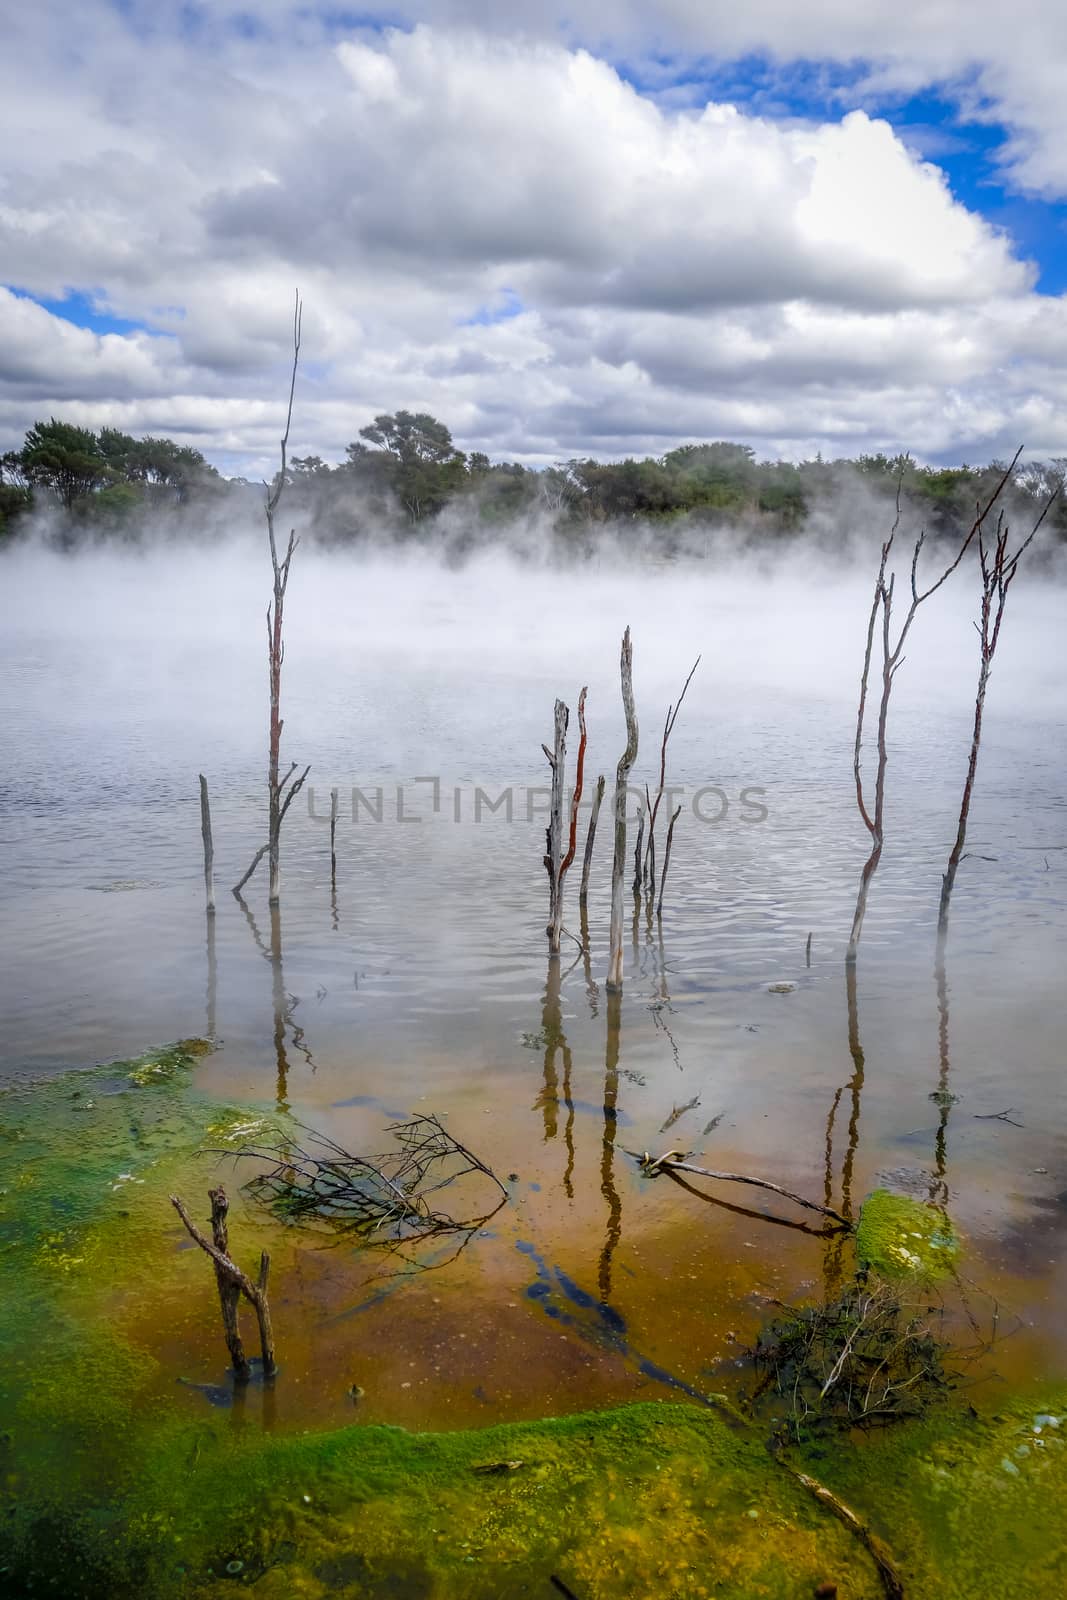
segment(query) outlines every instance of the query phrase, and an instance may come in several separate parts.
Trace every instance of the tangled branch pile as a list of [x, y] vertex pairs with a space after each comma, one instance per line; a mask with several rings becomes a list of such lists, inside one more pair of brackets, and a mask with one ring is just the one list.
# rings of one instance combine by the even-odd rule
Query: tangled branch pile
[[[307, 1144], [302, 1147], [290, 1133], [279, 1134], [275, 1145], [245, 1148], [237, 1154], [267, 1163], [266, 1168], [248, 1182], [247, 1190], [279, 1214], [292, 1219], [313, 1220], [382, 1236], [389, 1241], [416, 1240], [438, 1234], [472, 1230], [484, 1224], [505, 1203], [506, 1190], [489, 1168], [446, 1130], [437, 1117], [419, 1115], [406, 1122], [392, 1125], [386, 1131], [393, 1135], [393, 1148], [373, 1159], [350, 1154], [323, 1134], [304, 1129]], [[486, 1178], [499, 1192], [500, 1199], [482, 1215], [460, 1219], [438, 1208], [434, 1197], [471, 1174]]]
[[889, 1285], [856, 1282], [831, 1304], [806, 1306], [790, 1312], [761, 1333], [752, 1355], [761, 1377], [753, 1399], [771, 1392], [787, 1403], [788, 1425], [794, 1437], [841, 1427], [879, 1425], [923, 1413], [929, 1402], [950, 1386], [943, 1364], [946, 1347], [915, 1308], [907, 1308]]

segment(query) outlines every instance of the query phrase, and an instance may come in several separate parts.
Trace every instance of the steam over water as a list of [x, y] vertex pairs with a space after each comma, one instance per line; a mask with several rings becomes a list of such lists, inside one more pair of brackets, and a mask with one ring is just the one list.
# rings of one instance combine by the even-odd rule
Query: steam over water
[[[951, 915], [946, 1078], [932, 960], [937, 898], [965, 770], [977, 666], [973, 573], [961, 575], [918, 616], [892, 708], [886, 853], [872, 892], [855, 997], [862, 1061], [850, 1049], [843, 956], [866, 836], [856, 812], [850, 772], [857, 682], [873, 573], [795, 566], [531, 570], [486, 558], [459, 570], [298, 550], [286, 610], [283, 758], [312, 768], [284, 828], [281, 929], [271, 930], [262, 873], [245, 890], [254, 926], [228, 892], [265, 836], [267, 558], [257, 543], [215, 550], [65, 558], [27, 549], [0, 564], [0, 715], [8, 736], [0, 789], [2, 1074], [23, 1077], [135, 1052], [152, 1042], [213, 1030], [224, 1046], [202, 1069], [227, 1099], [284, 1104], [345, 1143], [377, 1147], [392, 1112], [435, 1110], [501, 1174], [517, 1173], [514, 1207], [452, 1265], [406, 1288], [409, 1332], [426, 1296], [461, 1296], [470, 1316], [505, 1292], [515, 1303], [513, 1331], [487, 1339], [478, 1368], [408, 1392], [396, 1376], [408, 1356], [388, 1298], [358, 1325], [381, 1368], [370, 1416], [447, 1422], [625, 1397], [651, 1382], [579, 1324], [572, 1340], [525, 1293], [533, 1258], [623, 1319], [629, 1348], [687, 1383], [705, 1383], [753, 1328], [764, 1296], [796, 1295], [824, 1271], [821, 1242], [640, 1179], [626, 1150], [691, 1149], [705, 1165], [758, 1174], [836, 1204], [850, 1147], [853, 1202], [885, 1178], [921, 1196], [945, 1182], [977, 1297], [992, 1291], [1021, 1332], [995, 1355], [999, 1367], [1063, 1373], [1064, 1277], [1059, 1265], [1067, 1174], [1062, 977], [1067, 959], [1067, 680], [1060, 589], [1019, 579], [993, 675], [972, 825]], [[619, 636], [632, 625], [641, 749], [633, 780], [655, 782], [664, 712], [702, 653], [669, 750], [668, 778], [684, 787], [662, 923], [630, 922], [617, 1070], [604, 995], [612, 780], [624, 740], [618, 682]], [[555, 696], [574, 708], [588, 683], [587, 797], [600, 771], [609, 777], [594, 867], [588, 972], [572, 940], [555, 976], [546, 959], [543, 789]], [[212, 952], [205, 936], [197, 773], [211, 782], [219, 904]], [[345, 1277], [310, 1290], [324, 1310], [307, 1362], [363, 1291]], [[341, 790], [336, 898], [331, 897], [328, 814], [330, 787]], [[285, 1006], [279, 1027], [270, 959], [272, 930], [280, 939]], [[564, 921], [578, 933], [578, 851]]]

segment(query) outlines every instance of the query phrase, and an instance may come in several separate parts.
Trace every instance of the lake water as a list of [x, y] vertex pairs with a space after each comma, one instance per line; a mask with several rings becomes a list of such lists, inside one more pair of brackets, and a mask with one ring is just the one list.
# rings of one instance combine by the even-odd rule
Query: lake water
[[[841, 1268], [814, 1215], [755, 1189], [693, 1180], [715, 1203], [639, 1172], [632, 1152], [686, 1149], [699, 1164], [763, 1177], [846, 1211], [881, 1183], [921, 1198], [942, 1195], [965, 1244], [961, 1281], [945, 1299], [949, 1331], [988, 1348], [972, 1370], [976, 1385], [1065, 1373], [1067, 1282], [1061, 1259], [1067, 1211], [1064, 973], [1067, 968], [1067, 681], [1061, 589], [1019, 580], [993, 677], [970, 839], [953, 905], [946, 994], [934, 985], [933, 936], [940, 876], [954, 829], [970, 731], [976, 664], [973, 577], [962, 576], [919, 615], [893, 706], [886, 852], [872, 894], [853, 996], [842, 961], [866, 839], [852, 797], [851, 744], [870, 577], [806, 565], [589, 568], [563, 573], [486, 559], [460, 570], [298, 550], [288, 600], [283, 753], [312, 769], [284, 827], [282, 908], [272, 926], [262, 871], [237, 903], [229, 892], [265, 834], [267, 560], [257, 545], [130, 555], [10, 552], [0, 564], [0, 723], [8, 733], [0, 789], [0, 1077], [38, 1077], [200, 1032], [221, 1042], [199, 1071], [221, 1100], [281, 1106], [350, 1149], [381, 1151], [388, 1122], [433, 1111], [507, 1183], [509, 1202], [457, 1255], [405, 1275], [383, 1254], [308, 1237], [276, 1284], [275, 1328], [293, 1384], [278, 1385], [279, 1423], [340, 1418], [344, 1395], [316, 1373], [358, 1372], [367, 1419], [443, 1427], [732, 1385], [739, 1358], [774, 1301], [819, 1294]], [[641, 742], [636, 781], [655, 780], [663, 718], [698, 653], [702, 656], [669, 749], [668, 778], [684, 787], [662, 920], [627, 910], [625, 991], [618, 1006], [605, 996], [611, 789], [624, 738], [618, 679], [619, 637], [631, 625]], [[554, 697], [574, 707], [589, 685], [587, 783], [608, 775], [588, 910], [589, 959], [567, 938], [560, 963], [547, 959], [544, 799]], [[211, 782], [220, 906], [210, 936], [204, 913], [197, 773]], [[217, 1329], [189, 1321], [168, 1333], [182, 1371], [217, 1369]], [[331, 889], [328, 814], [330, 787], [340, 789], [336, 889]], [[566, 924], [577, 934], [579, 859], [568, 881]]]

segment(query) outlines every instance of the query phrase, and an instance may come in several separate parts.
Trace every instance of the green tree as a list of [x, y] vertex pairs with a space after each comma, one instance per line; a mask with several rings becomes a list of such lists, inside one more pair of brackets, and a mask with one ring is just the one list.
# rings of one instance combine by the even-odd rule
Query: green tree
[[[391, 477], [393, 490], [414, 524], [435, 514], [463, 484], [466, 477], [466, 456], [456, 449], [448, 427], [428, 413], [412, 413], [403, 409], [394, 414], [378, 414], [373, 423], [360, 429], [360, 438], [378, 446], [391, 457]], [[349, 460], [358, 460], [358, 446], [349, 445]]]
[[35, 487], [42, 487], [56, 494], [68, 511], [76, 502], [110, 480], [111, 474], [97, 436], [90, 431], [52, 418], [48, 423], [37, 422], [27, 433], [21, 456], [22, 469], [28, 482]]

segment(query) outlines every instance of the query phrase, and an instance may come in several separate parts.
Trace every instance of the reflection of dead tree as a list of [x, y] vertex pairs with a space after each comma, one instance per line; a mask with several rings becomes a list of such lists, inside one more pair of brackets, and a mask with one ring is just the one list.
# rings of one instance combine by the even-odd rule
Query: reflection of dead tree
[[280, 906], [270, 907], [271, 937], [269, 947], [263, 940], [251, 909], [241, 895], [237, 893], [236, 898], [245, 916], [258, 951], [271, 966], [273, 1033], [277, 1073], [276, 1097], [279, 1110], [288, 1111], [288, 1061], [285, 1042], [286, 1028], [290, 1032], [293, 1044], [302, 1054], [313, 1071], [315, 1064], [302, 1029], [295, 1019], [295, 1011], [300, 1002], [299, 997], [288, 993], [285, 986]]
[[754, 1186], [777, 1194], [805, 1208], [825, 1215], [840, 1227], [848, 1229], [851, 1225], [842, 1215], [828, 1206], [811, 1201], [768, 1180], [740, 1174], [703, 1168], [689, 1163], [684, 1153], [672, 1150], [655, 1159], [648, 1153], [629, 1152], [638, 1162], [643, 1174], [649, 1178], [678, 1171], [715, 1180]]
[[978, 527], [978, 544], [982, 589], [980, 624], [976, 625], [980, 643], [980, 660], [969, 761], [962, 795], [956, 836], [942, 881], [938, 919], [937, 941], [938, 957], [942, 961], [947, 938], [950, 902], [958, 868], [963, 856], [980, 747], [986, 692], [998, 643], [1009, 589], [1017, 573], [1019, 561], [1035, 536], [1061, 490], [1058, 484], [1041, 511], [1030, 532], [1012, 555], [1008, 551], [1009, 529], [1001, 512], [991, 544], [986, 541], [982, 527]]
[[295, 530], [290, 531], [285, 556], [279, 561], [275, 529], [275, 515], [286, 483], [287, 451], [300, 349], [302, 314], [302, 303], [297, 292], [294, 311], [292, 372], [285, 431], [280, 442], [281, 465], [273, 486], [267, 493], [265, 511], [273, 573], [273, 600], [267, 611], [270, 708], [268, 779], [268, 842], [257, 851], [247, 872], [234, 889], [235, 895], [243, 888], [265, 853], [269, 856], [269, 904], [278, 905], [280, 898], [280, 834], [282, 824], [293, 799], [305, 782], [309, 766], [295, 779], [296, 763], [292, 763], [284, 777], [279, 777], [281, 735], [284, 724], [280, 714], [281, 675], [284, 658], [283, 611], [291, 562], [297, 543]]
[[[910, 602], [895, 639], [891, 635], [896, 572], [886, 575], [900, 517], [900, 492], [898, 487], [896, 518], [887, 541], [883, 545], [868, 624], [855, 736], [853, 770], [857, 806], [871, 841], [871, 849], [862, 871], [846, 958], [852, 964], [857, 958], [871, 881], [880, 863], [884, 842], [884, 810], [886, 773], [888, 758], [887, 731], [890, 700], [895, 676], [904, 659], [904, 647], [919, 607], [936, 593], [957, 568], [1010, 479], [1021, 453], [1020, 449], [978, 512], [951, 562], [934, 582], [922, 590], [918, 584], [918, 564], [926, 534], [920, 533], [913, 550], [910, 566]], [[876, 738], [877, 758], [873, 803], [869, 806], [862, 773], [862, 746], [875, 641], [880, 640], [881, 679]]]
[[[677, 703], [668, 707], [661, 744], [659, 782], [655, 798], [651, 805], [649, 816], [648, 835], [644, 864], [644, 879], [648, 895], [654, 902], [656, 889], [655, 866], [655, 831], [659, 808], [665, 792], [667, 746], [686, 693], [701, 659], [699, 654], [685, 682]], [[664, 864], [664, 877], [667, 870]]]
[[600, 1300], [607, 1305], [611, 1295], [613, 1258], [621, 1236], [622, 1207], [614, 1177], [615, 1142], [617, 1127], [617, 1112], [621, 1031], [621, 990], [609, 987], [607, 996], [605, 1074], [603, 1097], [603, 1112], [604, 1122], [601, 1157], [601, 1192], [607, 1205], [607, 1223], [604, 1243], [600, 1257], [598, 1280]]
[[[390, 1240], [410, 1240], [479, 1227], [505, 1203], [507, 1192], [490, 1168], [449, 1133], [435, 1115], [420, 1115], [385, 1130], [394, 1136], [394, 1148], [372, 1159], [353, 1155], [322, 1134], [308, 1130], [306, 1145], [300, 1145], [289, 1132], [279, 1133], [273, 1145], [242, 1149], [235, 1154], [267, 1163], [267, 1169], [245, 1185], [256, 1197], [286, 1217], [353, 1229]], [[484, 1215], [463, 1221], [433, 1207], [431, 1198], [470, 1174], [481, 1174], [499, 1189], [502, 1199]]]
[[623, 980], [623, 898], [626, 861], [626, 806], [628, 777], [638, 752], [639, 731], [634, 702], [632, 679], [632, 650], [630, 630], [627, 626], [623, 637], [620, 661], [621, 687], [627, 734], [627, 744], [618, 763], [614, 804], [614, 846], [607, 988], [621, 992]]
[[230, 1354], [236, 1379], [244, 1383], [250, 1377], [250, 1366], [244, 1351], [239, 1328], [239, 1301], [242, 1294], [254, 1308], [259, 1327], [263, 1376], [270, 1379], [276, 1372], [274, 1344], [267, 1292], [270, 1258], [266, 1252], [261, 1254], [259, 1274], [255, 1283], [234, 1263], [229, 1254], [227, 1221], [228, 1201], [223, 1187], [210, 1190], [213, 1242], [209, 1242], [192, 1221], [184, 1204], [178, 1196], [170, 1196], [171, 1202], [192, 1238], [209, 1256], [214, 1264], [227, 1346]]

